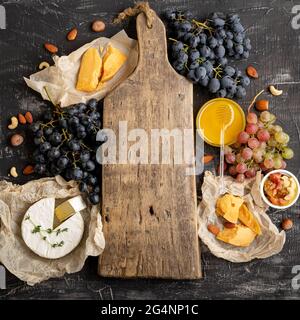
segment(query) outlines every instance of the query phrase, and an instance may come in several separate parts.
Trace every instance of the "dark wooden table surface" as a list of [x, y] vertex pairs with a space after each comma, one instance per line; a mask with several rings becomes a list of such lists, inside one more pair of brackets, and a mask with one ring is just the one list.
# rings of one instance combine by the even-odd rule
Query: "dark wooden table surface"
[[[282, 218], [286, 216], [292, 217], [295, 223], [294, 228], [288, 232], [285, 246], [280, 254], [264, 260], [256, 260], [249, 263], [235, 264], [216, 258], [202, 244], [202, 262], [204, 279], [197, 281], [124, 280], [100, 278], [97, 274], [97, 258], [89, 258], [81, 272], [44, 282], [33, 287], [28, 286], [11, 274], [7, 276], [7, 290], [0, 290], [0, 299], [175, 299], [265, 299], [300, 299], [300, 291], [292, 289], [292, 266], [300, 264], [300, 225], [299, 204], [286, 212], [270, 212], [272, 219], [278, 227]], [[7, 175], [9, 168], [14, 164], [20, 169], [27, 163], [30, 147], [13, 150], [8, 146], [8, 119], [20, 111], [31, 110], [35, 115], [39, 113], [43, 104], [40, 98], [26, 87], [22, 77], [35, 72], [40, 61], [51, 59], [42, 46], [47, 40], [58, 44], [62, 53], [66, 54], [96, 37], [90, 30], [90, 22], [97, 17], [107, 22], [106, 36], [111, 36], [121, 28], [111, 24], [112, 19], [118, 12], [131, 5], [133, 1], [61, 0], [46, 1], [42, 0], [0, 0], [0, 5], [5, 6], [7, 17], [7, 30], [0, 30], [0, 179], [9, 179]], [[243, 0], [210, 1], [165, 0], [149, 2], [161, 14], [166, 8], [173, 6], [184, 9], [189, 9], [201, 18], [214, 11], [235, 12], [240, 15], [253, 44], [253, 48], [249, 61], [257, 67], [260, 77], [257, 81], [253, 81], [245, 99], [240, 103], [245, 109], [254, 94], [271, 83], [275, 83], [284, 90], [284, 94], [277, 98], [270, 98], [272, 111], [276, 114], [279, 122], [291, 136], [291, 145], [295, 151], [295, 157], [289, 164], [289, 169], [299, 177], [300, 152], [299, 144], [300, 110], [298, 106], [300, 99], [300, 58], [299, 53], [300, 31], [292, 28], [291, 21], [293, 17], [292, 7], [298, 3], [293, 1]], [[200, 88], [195, 88], [194, 109], [196, 113], [202, 103], [209, 98]], [[77, 42], [67, 42], [65, 38], [66, 32], [75, 25], [80, 29]], [[134, 34], [134, 21], [126, 27], [130, 34]], [[217, 150], [209, 147], [205, 152], [213, 152], [217, 154]], [[17, 182], [22, 183], [27, 182], [21, 177]], [[239, 62], [242, 69], [247, 62]]]

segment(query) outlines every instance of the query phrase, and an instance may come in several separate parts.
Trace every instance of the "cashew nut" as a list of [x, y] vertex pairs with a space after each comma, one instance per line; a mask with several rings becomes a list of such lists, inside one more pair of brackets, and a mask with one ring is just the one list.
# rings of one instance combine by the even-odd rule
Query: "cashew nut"
[[283, 92], [283, 90], [276, 89], [273, 85], [270, 85], [269, 88], [270, 91], [273, 96], [278, 96], [282, 94]]
[[39, 69], [41, 70], [49, 67], [50, 65], [48, 62], [44, 61], [39, 64]]
[[14, 130], [13, 129], [17, 128], [18, 124], [18, 120], [17, 117], [13, 116], [12, 118], [11, 116], [11, 123], [12, 124], [8, 125], [8, 129]]
[[12, 167], [10, 170], [10, 175], [15, 178], [18, 177], [18, 173], [17, 172], [16, 167]]

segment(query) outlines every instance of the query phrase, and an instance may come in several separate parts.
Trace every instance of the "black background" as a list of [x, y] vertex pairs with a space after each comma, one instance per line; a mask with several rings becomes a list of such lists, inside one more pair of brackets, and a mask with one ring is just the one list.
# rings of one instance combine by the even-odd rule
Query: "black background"
[[[292, 266], [300, 264], [299, 203], [290, 210], [270, 213], [273, 222], [278, 226], [283, 217], [289, 216], [294, 220], [295, 226], [287, 235], [287, 241], [282, 252], [276, 256], [263, 260], [256, 260], [249, 263], [235, 264], [216, 258], [209, 253], [206, 247], [202, 245], [202, 262], [204, 279], [197, 281], [124, 280], [100, 278], [97, 274], [97, 258], [89, 258], [81, 272], [58, 279], [52, 279], [36, 286], [30, 287], [9, 273], [7, 283], [8, 290], [0, 290], [0, 299], [218, 299], [236, 299], [240, 298], [261, 299], [269, 298], [296, 299], [300, 298], [300, 292], [291, 288]], [[48, 41], [57, 44], [60, 49], [60, 54], [66, 54], [99, 36], [90, 31], [90, 22], [96, 18], [103, 19], [108, 24], [104, 36], [111, 36], [120, 30], [121, 26], [112, 25], [111, 21], [116, 14], [133, 3], [132, 1], [66, 0], [47, 1], [43, 0], [9, 0], [0, 2], [5, 6], [7, 14], [7, 30], [0, 30], [0, 178], [9, 180], [8, 173], [11, 166], [16, 166], [20, 172], [29, 161], [31, 149], [30, 135], [26, 131], [26, 143], [21, 148], [13, 149], [8, 145], [9, 132], [7, 125], [11, 116], [29, 110], [36, 116], [42, 111], [45, 104], [33, 91], [27, 88], [22, 78], [36, 71], [40, 62], [46, 60], [51, 63], [51, 56], [43, 49], [43, 44]], [[300, 99], [300, 63], [299, 52], [300, 30], [294, 30], [291, 26], [292, 6], [298, 4], [294, 1], [243, 0], [225, 1], [191, 1], [166, 0], [162, 1], [150, 1], [151, 5], [160, 15], [166, 8], [173, 7], [190, 10], [200, 19], [206, 17], [208, 13], [215, 11], [236, 12], [241, 16], [242, 22], [246, 27], [253, 46], [249, 62], [257, 67], [260, 78], [252, 82], [246, 97], [240, 103], [245, 110], [253, 96], [268, 85], [274, 83], [284, 90], [283, 95], [275, 98], [266, 93], [265, 97], [270, 99], [271, 108], [291, 138], [291, 145], [296, 155], [287, 167], [299, 177], [300, 152], [299, 148], [300, 120], [300, 112], [298, 106]], [[194, 108], [195, 114], [203, 102], [209, 98], [202, 89], [195, 87], [194, 94]], [[80, 30], [76, 42], [66, 42], [66, 32], [75, 26]], [[134, 37], [134, 19], [124, 27]], [[205, 152], [217, 154], [218, 150], [206, 146]], [[21, 175], [15, 182], [23, 183], [27, 180]], [[234, 63], [244, 69], [248, 62]], [[208, 168], [214, 170], [217, 160]], [[197, 180], [199, 189], [201, 179]]]

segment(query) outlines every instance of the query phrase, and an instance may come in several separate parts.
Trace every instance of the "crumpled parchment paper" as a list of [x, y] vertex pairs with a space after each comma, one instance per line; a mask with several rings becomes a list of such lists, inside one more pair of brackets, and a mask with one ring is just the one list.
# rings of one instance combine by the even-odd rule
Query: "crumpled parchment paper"
[[[138, 62], [138, 50], [137, 41], [129, 38], [124, 29], [111, 38], [100, 37], [84, 45], [67, 56], [53, 56], [54, 66], [51, 66], [43, 70], [33, 74], [29, 78], [24, 78], [27, 85], [34, 90], [40, 93], [43, 99], [49, 100], [49, 96], [54, 104], [59, 104], [63, 107], [82, 102], [85, 103], [92, 98], [99, 100], [103, 98], [112, 90], [132, 73], [136, 67]], [[121, 68], [113, 78], [105, 83], [104, 87], [101, 90], [90, 93], [76, 90], [77, 77], [82, 56], [87, 49], [92, 47], [105, 49], [109, 42], [116, 48], [117, 48], [127, 56], [127, 60]], [[45, 87], [47, 88], [47, 92], [45, 91]]]
[[254, 241], [246, 248], [236, 247], [216, 239], [214, 235], [208, 231], [207, 226], [210, 223], [217, 225], [222, 229], [223, 228], [222, 221], [215, 212], [216, 202], [219, 196], [219, 187], [220, 185], [219, 178], [207, 171], [204, 178], [204, 182], [202, 186], [202, 201], [199, 206], [199, 236], [203, 242], [207, 245], [210, 251], [216, 256], [232, 262], [246, 262], [256, 258], [266, 258], [279, 253], [282, 249], [285, 242], [286, 236], [284, 231], [279, 232], [277, 228], [266, 213], [267, 207], [261, 199], [259, 191], [259, 186], [261, 179], [261, 173], [257, 173], [256, 179], [247, 180], [242, 184], [235, 182], [234, 179], [228, 176], [224, 178], [225, 182], [226, 192], [243, 197], [249, 209], [258, 220], [262, 231], [262, 235], [256, 237]]
[[31, 251], [25, 244], [21, 235], [21, 222], [28, 208], [34, 203], [43, 198], [54, 197], [62, 202], [63, 200], [80, 194], [76, 183], [73, 181], [66, 182], [62, 177], [58, 176], [54, 178], [44, 178], [26, 183], [25, 185], [15, 185], [10, 182], [4, 181], [0, 181], [0, 261], [9, 271], [28, 284], [33, 285], [53, 277], [60, 277], [67, 273], [73, 273], [81, 270], [88, 256], [97, 256], [101, 254], [105, 246], [105, 242], [102, 230], [102, 225], [101, 218], [98, 206], [90, 206], [81, 212], [85, 225], [84, 235], [79, 245], [71, 253], [64, 257], [53, 260], [42, 258]]

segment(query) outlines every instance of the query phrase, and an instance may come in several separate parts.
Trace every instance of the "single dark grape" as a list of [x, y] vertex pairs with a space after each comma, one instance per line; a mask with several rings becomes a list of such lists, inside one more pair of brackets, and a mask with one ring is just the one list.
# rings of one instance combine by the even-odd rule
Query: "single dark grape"
[[96, 99], [92, 98], [94, 99], [90, 99], [87, 104], [91, 111], [92, 110], [96, 110], [97, 106], [98, 103]]
[[97, 177], [96, 177], [92, 175], [90, 175], [87, 179], [87, 183], [90, 185], [95, 185], [99, 182], [98, 181]]
[[189, 60], [192, 62], [197, 61], [195, 60], [199, 59], [200, 55], [199, 51], [195, 49], [193, 49], [189, 51]]
[[235, 94], [237, 98], [244, 98], [242, 97], [246, 96], [246, 92], [245, 88], [240, 85], [239, 84], [236, 88], [236, 92]]
[[83, 150], [80, 155], [80, 158], [81, 162], [88, 162], [86, 161], [90, 160], [90, 152], [86, 150]]
[[41, 153], [45, 153], [51, 149], [51, 144], [48, 142], [43, 142], [40, 146], [40, 151]]
[[226, 51], [225, 50], [224, 46], [220, 45], [221, 46], [216, 47], [214, 51], [216, 56], [216, 57], [220, 58], [224, 57]]
[[205, 33], [201, 33], [199, 34], [200, 44], [205, 45], [207, 40], [207, 37]]
[[36, 123], [32, 123], [30, 126], [31, 131], [35, 133], [36, 132], [40, 129], [41, 123], [39, 122], [34, 122]]
[[58, 122], [59, 127], [63, 129], [64, 129], [68, 128], [68, 124], [66, 119], [59, 119]]
[[92, 160], [88, 160], [85, 164], [85, 170], [89, 172], [93, 171], [93, 169], [94, 171], [96, 166], [95, 164]]
[[206, 45], [202, 45], [204, 46], [201, 46], [199, 50], [200, 52], [201, 57], [205, 57], [205, 58], [209, 57], [211, 49], [207, 46]]
[[205, 75], [206, 77], [206, 69], [202, 66], [197, 68], [196, 67], [195, 74], [196, 78], [200, 79], [198, 80], [202, 79], [200, 80], [204, 79]]
[[245, 87], [246, 85], [247, 87], [250, 83], [250, 78], [246, 76], [242, 76], [239, 80], [240, 84]]
[[86, 193], [87, 191], [88, 193], [88, 185], [84, 182], [80, 182], [79, 187], [80, 192]]
[[66, 156], [62, 156], [57, 160], [57, 164], [56, 162], [58, 168], [63, 169], [64, 169], [68, 166], [69, 162], [69, 158]]
[[227, 93], [226, 89], [220, 89], [217, 93], [217, 97], [226, 97]]
[[209, 81], [208, 88], [211, 93], [216, 93], [220, 88], [220, 81], [218, 79], [214, 78], [213, 78]]
[[73, 139], [68, 142], [68, 146], [70, 150], [76, 152], [74, 151], [79, 151], [81, 149], [79, 141], [78, 141], [74, 139]]
[[98, 193], [92, 193], [89, 195], [89, 199], [90, 201], [93, 205], [97, 205], [100, 201], [100, 197]]
[[44, 134], [47, 136], [51, 135], [53, 132], [53, 128], [52, 127], [48, 127], [44, 129]]
[[49, 138], [49, 142], [54, 146], [58, 146], [61, 142], [62, 139], [60, 133], [56, 132], [55, 132], [51, 134]]
[[230, 66], [226, 66], [224, 69], [224, 74], [230, 76], [230, 77], [234, 76], [235, 72], [236, 72], [235, 68], [234, 68]]
[[46, 173], [46, 165], [41, 163], [37, 164], [34, 167], [34, 172], [41, 175]]
[[188, 71], [187, 76], [188, 79], [195, 83], [199, 81], [199, 78], [196, 77], [195, 70], [192, 69]]
[[223, 77], [220, 81], [221, 87], [226, 89], [232, 87], [234, 85], [234, 81], [230, 76], [227, 76]]
[[208, 46], [212, 49], [214, 49], [218, 44], [218, 42], [216, 38], [212, 37], [211, 36], [208, 40]]
[[83, 171], [79, 168], [78, 167], [71, 169], [72, 180], [73, 178], [76, 181], [80, 181], [83, 177]]
[[43, 136], [43, 130], [41, 129], [35, 132], [35, 137], [40, 138]]

